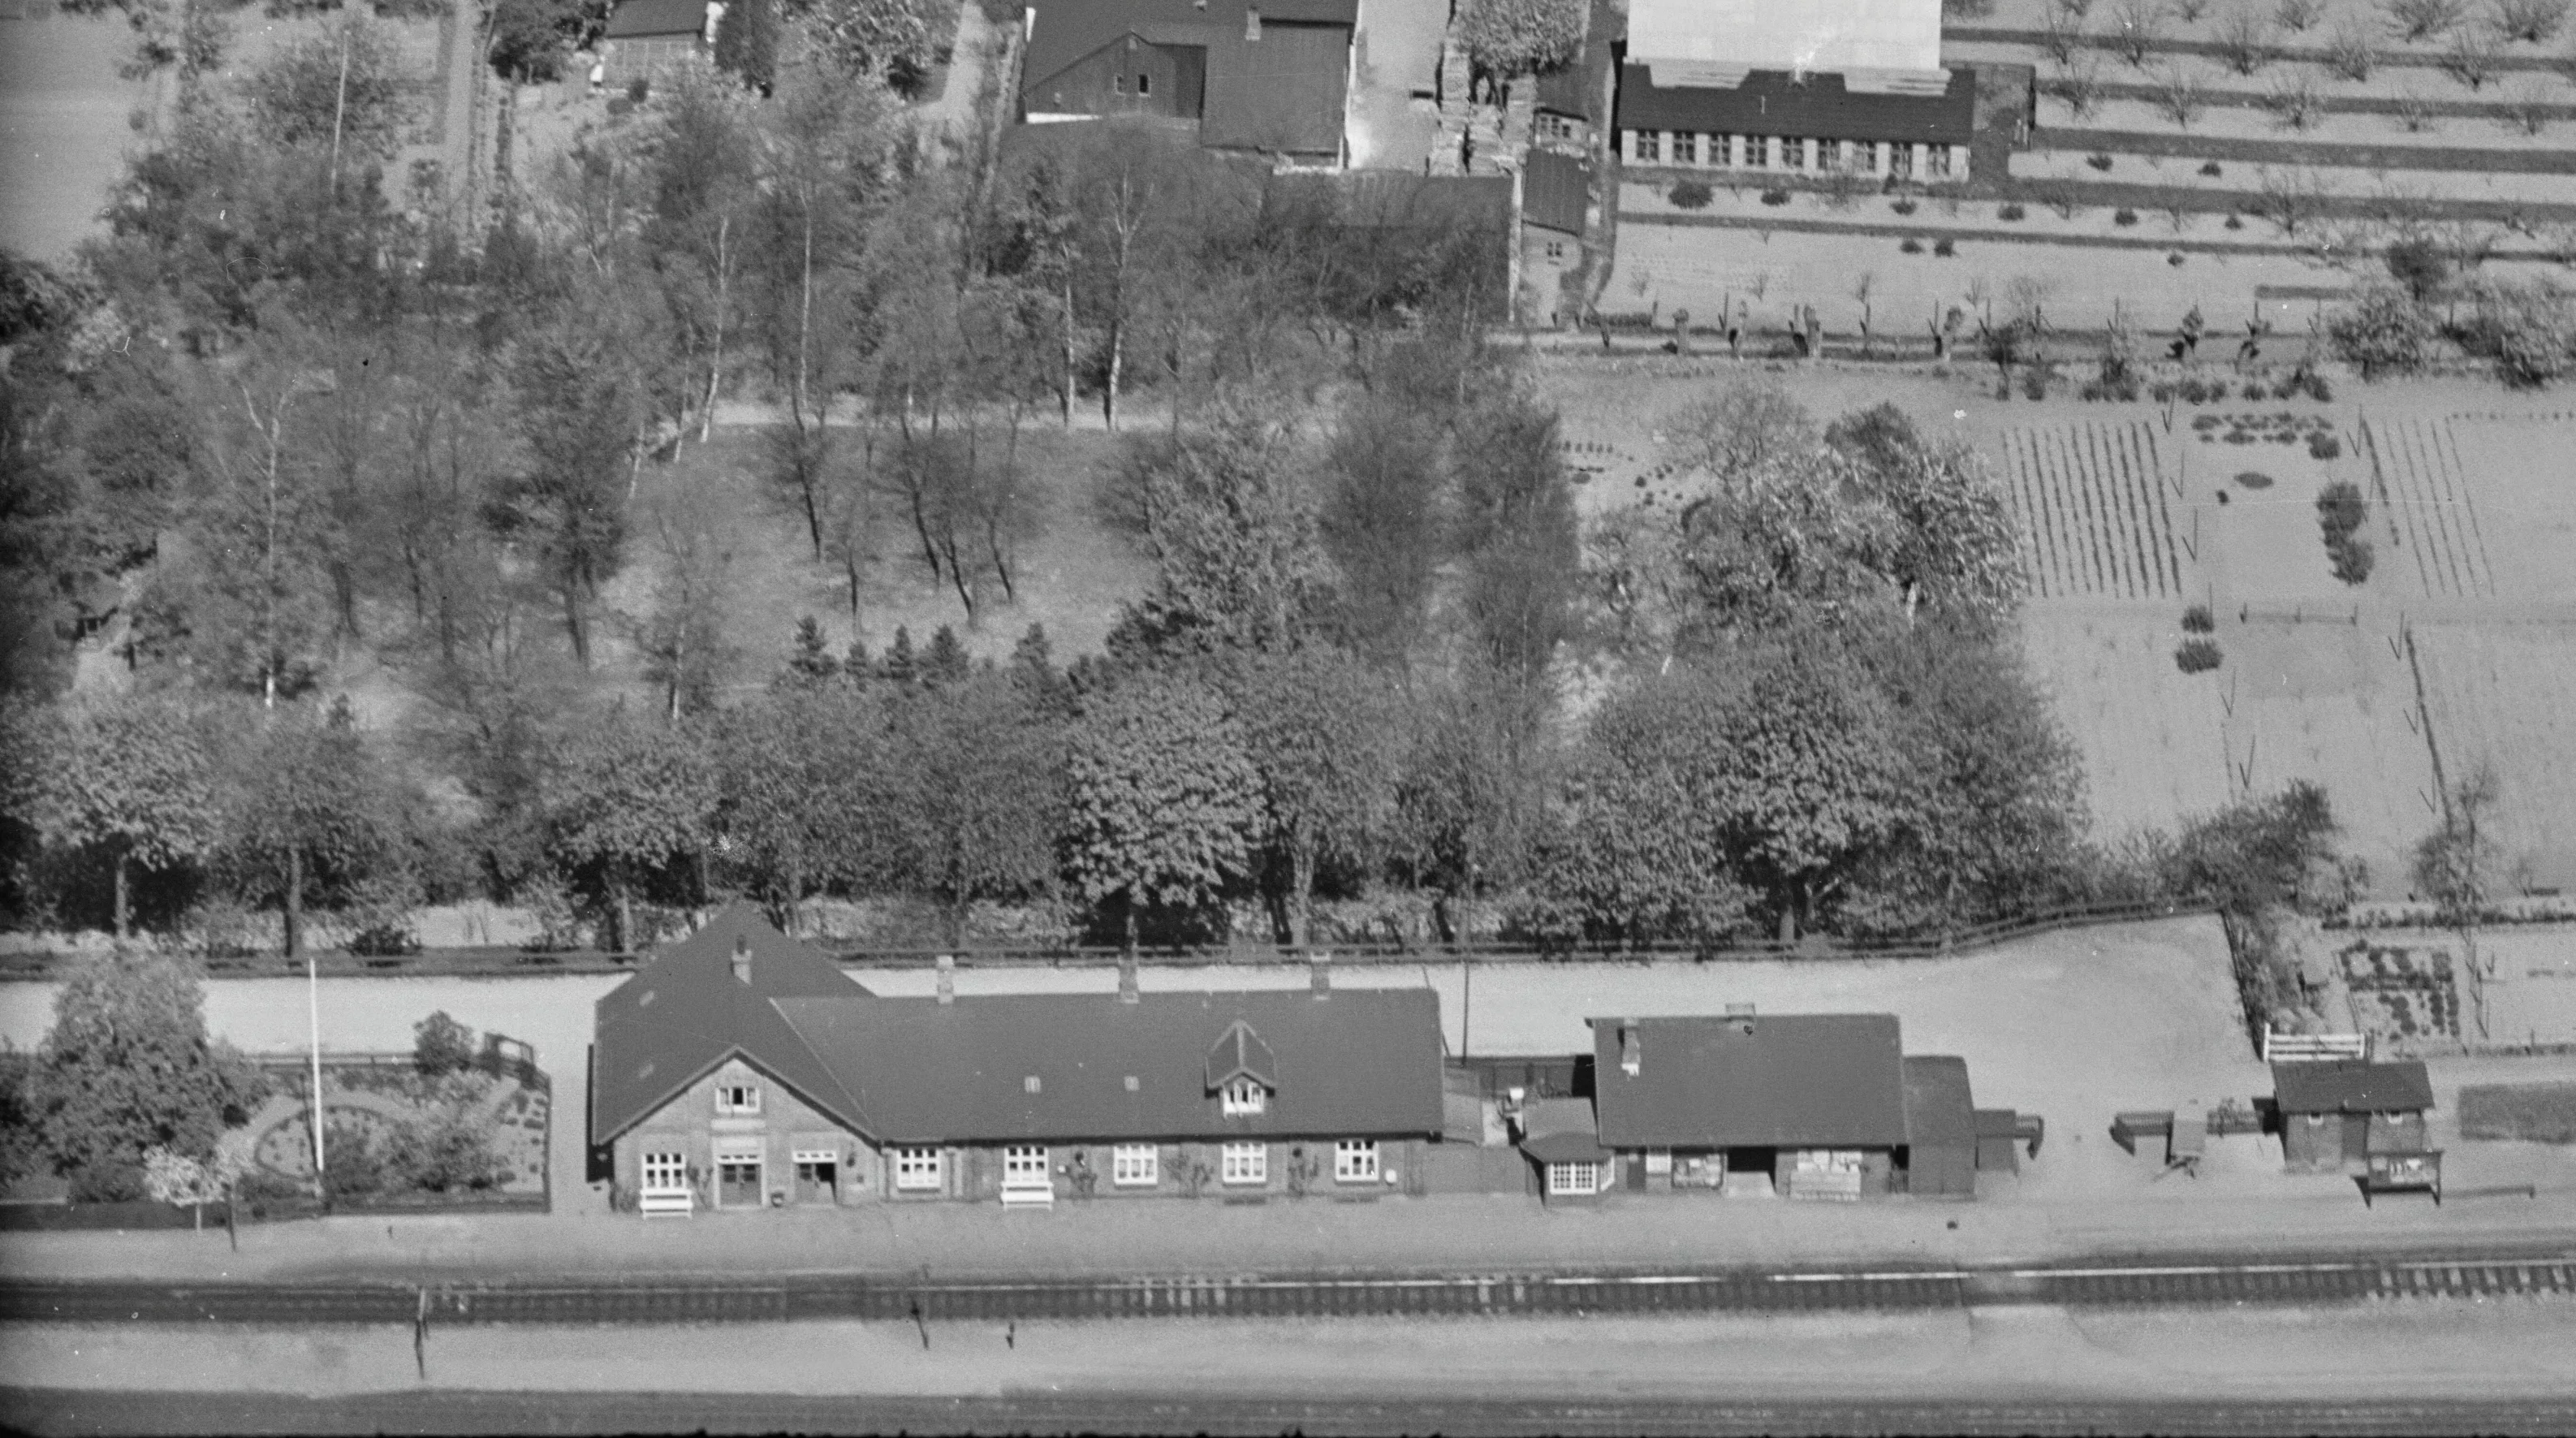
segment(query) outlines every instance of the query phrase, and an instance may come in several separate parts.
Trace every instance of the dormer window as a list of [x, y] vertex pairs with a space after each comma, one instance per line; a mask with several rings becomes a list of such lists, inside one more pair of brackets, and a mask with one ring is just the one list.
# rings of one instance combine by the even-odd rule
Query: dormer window
[[1266, 1112], [1268, 1091], [1260, 1082], [1247, 1076], [1237, 1076], [1223, 1084], [1220, 1091], [1221, 1113], [1226, 1116], [1256, 1115]]

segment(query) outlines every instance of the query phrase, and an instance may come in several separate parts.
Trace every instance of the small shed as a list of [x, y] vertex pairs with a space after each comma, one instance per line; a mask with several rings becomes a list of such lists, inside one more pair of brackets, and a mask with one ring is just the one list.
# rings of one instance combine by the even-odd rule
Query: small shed
[[602, 56], [608, 84], [619, 87], [676, 64], [691, 61], [711, 52], [715, 28], [722, 6], [707, 0], [621, 0], [612, 11], [604, 31]]
[[2364, 1166], [2373, 1154], [2424, 1152], [2428, 1148], [2425, 1115], [2435, 1105], [2425, 1065], [2417, 1060], [2390, 1062], [2343, 1059], [2317, 1062], [2282, 1062], [2271, 1065], [2286, 1162], [2295, 1170], [2331, 1171]]
[[1978, 1157], [1978, 1137], [1966, 1060], [1950, 1056], [1907, 1056], [1904, 1061], [1906, 1120], [1909, 1140], [1906, 1191], [1920, 1197], [1974, 1197]]

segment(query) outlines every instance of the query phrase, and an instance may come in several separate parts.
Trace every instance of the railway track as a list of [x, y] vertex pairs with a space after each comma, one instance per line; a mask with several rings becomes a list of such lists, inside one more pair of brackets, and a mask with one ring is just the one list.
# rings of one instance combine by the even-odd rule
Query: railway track
[[671, 1324], [837, 1320], [938, 1322], [1155, 1317], [1344, 1317], [1732, 1313], [1844, 1310], [1915, 1311], [2011, 1304], [2098, 1307], [2308, 1305], [2422, 1299], [2576, 1298], [2576, 1251], [2501, 1256], [2361, 1257], [2274, 1262], [1812, 1272], [1519, 1273], [1380, 1276], [1212, 1275], [1010, 1281], [811, 1277], [775, 1283], [190, 1285], [123, 1283], [0, 1284], [0, 1322], [328, 1324]]

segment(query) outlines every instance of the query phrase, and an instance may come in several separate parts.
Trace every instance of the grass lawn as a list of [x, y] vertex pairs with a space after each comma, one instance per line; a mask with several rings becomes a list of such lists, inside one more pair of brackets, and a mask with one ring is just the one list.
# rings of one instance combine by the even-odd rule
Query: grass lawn
[[2576, 1144], [2576, 1082], [2528, 1085], [2486, 1085], [2463, 1087], [2459, 1097], [2462, 1136], [2475, 1139], [2512, 1140], [2558, 1144]]

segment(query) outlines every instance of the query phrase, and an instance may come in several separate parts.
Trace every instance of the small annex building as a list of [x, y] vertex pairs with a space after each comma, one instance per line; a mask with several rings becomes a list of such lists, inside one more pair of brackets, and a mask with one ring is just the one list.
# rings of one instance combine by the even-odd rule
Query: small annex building
[[1940, 64], [1940, 0], [1813, 0], [1789, 7], [1750, 0], [1633, 0], [1618, 87], [1615, 122], [1620, 155], [1629, 164], [1717, 170], [1832, 172], [1932, 182], [1966, 178], [1976, 91], [1974, 69]]
[[621, 1195], [646, 1214], [879, 1201], [964, 1200], [1047, 1207], [1059, 1198], [1254, 1195], [1275, 1192], [1421, 1192], [1424, 1148], [1442, 1138], [1444, 1054], [1436, 993], [1426, 989], [1336, 990], [1320, 964], [1309, 990], [1142, 993], [1127, 970], [1116, 994], [957, 995], [945, 970], [935, 998], [871, 995], [817, 950], [782, 935], [752, 907], [737, 903], [659, 954], [598, 1003], [591, 1130]]
[[2318, 1061], [2276, 1062], [2271, 1066], [2286, 1165], [2293, 1170], [2326, 1171], [2361, 1168], [2377, 1155], [2422, 1153], [2429, 1149], [2426, 1114], [2435, 1104], [2425, 1065], [2420, 1059], [2390, 1062], [2349, 1058]]
[[1025, 9], [1019, 109], [1023, 122], [1048, 123], [1125, 116], [1154, 117], [1190, 127], [1207, 148], [1254, 152], [1297, 163], [1338, 166], [1346, 162], [1345, 124], [1358, 0], [1036, 0]]
[[1848, 1201], [1892, 1195], [1972, 1197], [1980, 1169], [2010, 1167], [2010, 1155], [1981, 1156], [1981, 1118], [2000, 1116], [2004, 1131], [2036, 1142], [2037, 1123], [2014, 1112], [1975, 1110], [1964, 1059], [1902, 1054], [1898, 1020], [1892, 1015], [1760, 1015], [1742, 1005], [1721, 1016], [1591, 1019], [1596, 1049], [1579, 1071], [1590, 1083], [1586, 1097], [1550, 1096], [1520, 1105], [1519, 1142], [1550, 1204], [1619, 1190]]
[[617, 88], [677, 65], [711, 57], [715, 35], [724, 7], [720, 0], [619, 0], [609, 16], [603, 35], [601, 55], [606, 83]]

